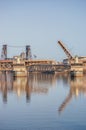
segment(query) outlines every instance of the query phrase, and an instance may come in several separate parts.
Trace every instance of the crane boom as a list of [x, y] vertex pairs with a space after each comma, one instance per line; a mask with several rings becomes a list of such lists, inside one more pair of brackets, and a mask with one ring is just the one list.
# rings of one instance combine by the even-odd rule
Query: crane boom
[[58, 41], [58, 43], [64, 51], [66, 54], [68, 58], [68, 59], [72, 59], [73, 57], [70, 53], [69, 51], [64, 45], [61, 41]]

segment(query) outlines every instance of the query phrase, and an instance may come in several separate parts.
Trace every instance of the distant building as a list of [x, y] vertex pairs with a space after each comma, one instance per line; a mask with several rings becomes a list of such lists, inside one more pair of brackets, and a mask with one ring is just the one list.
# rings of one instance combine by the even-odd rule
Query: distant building
[[26, 58], [26, 54], [23, 52], [20, 54], [20, 58], [24, 60]]

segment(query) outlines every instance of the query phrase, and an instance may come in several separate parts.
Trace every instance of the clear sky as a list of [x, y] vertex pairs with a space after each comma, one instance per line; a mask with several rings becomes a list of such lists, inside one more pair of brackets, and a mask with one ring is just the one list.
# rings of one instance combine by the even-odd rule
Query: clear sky
[[[69, 49], [73, 55], [86, 56], [86, 0], [0, 0], [0, 45], [5, 44], [19, 46], [31, 45], [32, 54], [38, 55], [37, 56], [37, 58], [50, 59], [61, 60], [66, 57], [66, 56], [63, 51], [57, 43], [58, 39], [64, 42], [65, 44]], [[11, 56], [21, 54], [19, 53], [25, 49], [26, 48], [20, 48], [16, 49], [7, 47], [9, 51], [8, 54], [9, 58]], [[0, 47], [0, 54], [1, 52], [1, 45]]]

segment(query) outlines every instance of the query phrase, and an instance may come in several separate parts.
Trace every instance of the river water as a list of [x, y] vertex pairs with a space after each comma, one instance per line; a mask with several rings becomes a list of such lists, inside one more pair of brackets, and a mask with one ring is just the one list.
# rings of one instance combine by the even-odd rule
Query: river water
[[67, 74], [29, 74], [27, 78], [25, 77], [20, 77], [14, 78], [11, 73], [6, 73], [8, 74], [1, 74], [0, 77], [0, 130], [68, 130], [66, 129], [73, 130], [86, 130], [86, 76], [73, 79], [70, 79], [70, 76]]

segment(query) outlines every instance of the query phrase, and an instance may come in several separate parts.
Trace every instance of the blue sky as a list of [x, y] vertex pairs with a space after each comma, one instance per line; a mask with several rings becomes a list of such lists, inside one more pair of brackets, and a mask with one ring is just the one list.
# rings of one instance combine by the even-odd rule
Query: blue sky
[[[11, 45], [20, 46], [31, 45], [32, 54], [38, 55], [37, 56], [37, 58], [44, 59], [50, 59], [61, 60], [65, 58], [66, 58], [66, 56], [63, 51], [57, 43], [58, 39], [64, 42], [65, 44], [69, 49], [73, 55], [86, 56], [86, 1], [84, 0], [0, 0], [0, 45], [4, 44]], [[20, 54], [20, 52], [25, 50], [25, 48], [20, 48], [16, 49], [8, 47], [8, 56], [11, 57], [11, 56]], [[1, 45], [0, 47], [0, 54], [1, 52]]]

